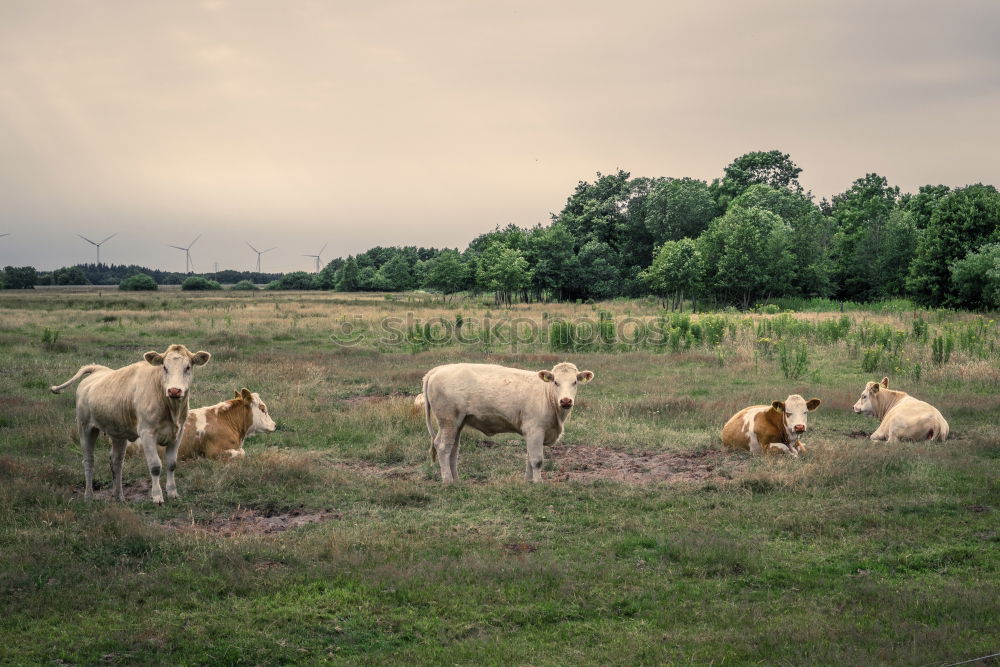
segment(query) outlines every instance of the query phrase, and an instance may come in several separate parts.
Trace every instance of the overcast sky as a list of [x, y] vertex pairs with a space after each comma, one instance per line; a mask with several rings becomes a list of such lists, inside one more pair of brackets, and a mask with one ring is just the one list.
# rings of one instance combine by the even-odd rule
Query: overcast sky
[[579, 181], [622, 168], [635, 175], [716, 178], [734, 157], [753, 150], [781, 149], [803, 169], [800, 181], [818, 197], [835, 195], [867, 172], [876, 171], [909, 192], [924, 184], [1000, 183], [1000, 1], [842, 0], [833, 1], [765, 0], [748, 2], [423, 0], [419, 2], [4, 0], [0, 4], [0, 234], [0, 264], [31, 264], [44, 270], [94, 259], [94, 249], [74, 234], [97, 240], [118, 232], [102, 249], [102, 260], [183, 271], [184, 254], [163, 244], [184, 245], [203, 233], [192, 251], [196, 271], [252, 268], [256, 257], [244, 242], [277, 249], [263, 256], [263, 270], [311, 270], [314, 261], [303, 256], [329, 242], [323, 261], [379, 245], [458, 246], [498, 225], [547, 223]]

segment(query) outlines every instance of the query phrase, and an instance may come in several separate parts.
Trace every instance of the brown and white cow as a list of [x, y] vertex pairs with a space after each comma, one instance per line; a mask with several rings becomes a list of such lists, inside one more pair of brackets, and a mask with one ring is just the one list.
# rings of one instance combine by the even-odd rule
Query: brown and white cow
[[876, 417], [881, 420], [880, 426], [870, 436], [870, 440], [885, 440], [892, 442], [903, 440], [932, 440], [937, 438], [945, 442], [950, 432], [948, 423], [936, 408], [911, 396], [905, 392], [888, 389], [889, 377], [884, 377], [880, 383], [867, 382], [861, 396], [854, 406], [854, 412]]
[[[543, 446], [553, 444], [562, 436], [565, 424], [574, 405], [578, 384], [591, 381], [595, 375], [590, 371], [579, 371], [575, 365], [563, 362], [550, 370], [528, 371], [495, 365], [462, 363], [438, 366], [430, 370], [423, 378], [424, 411], [427, 428], [432, 439], [431, 456], [437, 455], [443, 483], [457, 480], [457, 458], [461, 431], [467, 425], [489, 436], [500, 433], [516, 433], [524, 436], [527, 446], [525, 478], [534, 482], [542, 481]], [[438, 432], [435, 436], [431, 419], [432, 414], [438, 421]]]
[[783, 452], [795, 457], [805, 449], [799, 438], [806, 432], [808, 412], [817, 409], [822, 401], [818, 398], [813, 398], [807, 401], [800, 395], [789, 395], [784, 401], [775, 401], [770, 405], [762, 405], [747, 407], [735, 414], [725, 425], [722, 432], [722, 442], [727, 448], [748, 450], [754, 454], [773, 452]]
[[116, 370], [97, 364], [84, 365], [72, 378], [61, 385], [50, 387], [52, 393], [58, 393], [82, 377], [76, 393], [76, 415], [81, 444], [84, 454], [85, 498], [93, 499], [93, 459], [94, 445], [100, 432], [104, 432], [112, 441], [111, 466], [114, 483], [114, 495], [119, 500], [124, 500], [121, 473], [126, 444], [130, 440], [140, 440], [151, 477], [151, 497], [155, 503], [162, 504], [164, 500], [159, 481], [161, 466], [156, 444], [165, 445], [166, 491], [168, 498], [178, 498], [174, 477], [177, 449], [188, 411], [193, 366], [205, 365], [212, 356], [207, 352], [192, 353], [184, 345], [169, 345], [163, 354], [153, 351], [145, 353], [144, 360]]
[[[276, 426], [259, 394], [245, 388], [235, 392], [234, 398], [214, 405], [189, 410], [177, 454], [178, 461], [199, 457], [228, 460], [245, 457], [243, 445], [246, 438], [257, 433], [269, 433], [275, 431]], [[138, 442], [129, 442], [127, 452], [130, 456], [141, 447]], [[164, 448], [160, 447], [160, 456], [164, 454]]]

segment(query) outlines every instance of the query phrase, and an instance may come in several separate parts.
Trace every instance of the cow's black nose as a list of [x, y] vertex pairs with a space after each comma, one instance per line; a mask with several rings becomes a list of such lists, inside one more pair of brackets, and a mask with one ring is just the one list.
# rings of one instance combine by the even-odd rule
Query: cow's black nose
[[561, 407], [565, 408], [569, 408], [573, 406], [573, 400], [568, 398], [562, 398], [564, 399], [560, 399], [560, 403]]

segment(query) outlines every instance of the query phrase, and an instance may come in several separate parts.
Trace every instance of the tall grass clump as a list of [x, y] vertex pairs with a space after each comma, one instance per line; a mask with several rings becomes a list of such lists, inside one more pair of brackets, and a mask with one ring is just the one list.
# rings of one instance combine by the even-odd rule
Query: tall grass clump
[[799, 344], [793, 348], [784, 341], [779, 341], [778, 346], [779, 364], [786, 379], [796, 380], [802, 377], [808, 372], [809, 366], [808, 351], [805, 342]]

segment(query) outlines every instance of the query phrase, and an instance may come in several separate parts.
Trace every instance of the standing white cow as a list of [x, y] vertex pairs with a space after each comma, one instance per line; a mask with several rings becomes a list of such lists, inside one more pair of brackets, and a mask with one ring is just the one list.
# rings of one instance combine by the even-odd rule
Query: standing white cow
[[178, 444], [187, 415], [193, 366], [206, 364], [212, 356], [207, 352], [191, 353], [184, 345], [169, 345], [163, 354], [153, 351], [144, 354], [144, 360], [116, 370], [97, 364], [84, 365], [68, 382], [50, 388], [53, 393], [58, 393], [82, 377], [87, 376], [79, 385], [76, 395], [76, 413], [81, 445], [84, 453], [85, 499], [93, 498], [93, 453], [95, 441], [102, 430], [113, 442], [110, 461], [114, 484], [114, 495], [120, 501], [124, 500], [121, 472], [127, 441], [140, 439], [151, 477], [151, 496], [155, 503], [162, 504], [164, 499], [159, 480], [161, 465], [156, 444], [165, 445], [166, 491], [169, 498], [178, 498], [174, 477]]
[[[595, 375], [590, 371], [579, 371], [575, 365], [563, 362], [550, 370], [528, 371], [495, 365], [462, 363], [444, 365], [433, 368], [423, 377], [424, 414], [428, 431], [432, 439], [431, 456], [437, 455], [443, 483], [457, 480], [457, 460], [460, 436], [463, 426], [470, 426], [489, 436], [500, 433], [516, 433], [524, 436], [527, 446], [525, 478], [534, 482], [542, 481], [543, 446], [553, 444], [562, 436], [565, 422], [573, 409], [578, 383], [590, 382]], [[438, 434], [434, 434], [431, 418], [432, 413], [438, 422]]]
[[877, 430], [871, 434], [870, 439], [894, 442], [901, 440], [932, 440], [937, 438], [944, 442], [949, 434], [949, 425], [939, 411], [928, 403], [918, 400], [905, 392], [888, 389], [889, 377], [884, 377], [880, 383], [867, 382], [861, 396], [854, 406], [854, 412], [874, 416], [882, 420]]

